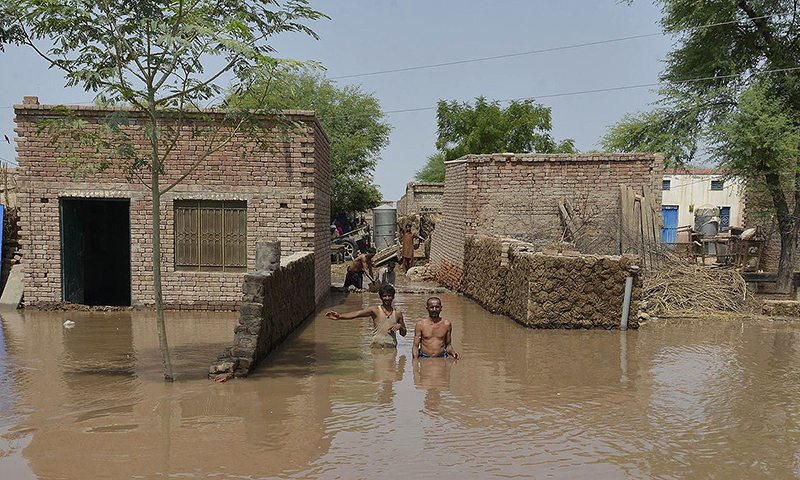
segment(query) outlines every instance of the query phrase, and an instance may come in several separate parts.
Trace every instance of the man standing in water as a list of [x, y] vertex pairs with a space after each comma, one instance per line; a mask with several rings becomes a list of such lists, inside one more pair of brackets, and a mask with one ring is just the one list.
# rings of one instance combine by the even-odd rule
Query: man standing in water
[[358, 255], [348, 266], [343, 288], [347, 288], [348, 286], [352, 285], [359, 289], [363, 289], [363, 274], [366, 273], [370, 281], [374, 282], [373, 273], [373, 258], [376, 254], [376, 250], [374, 247], [370, 247], [366, 253]]
[[441, 318], [442, 302], [438, 297], [430, 297], [427, 301], [426, 308], [428, 313], [428, 317], [416, 323], [414, 341], [412, 349], [412, 357], [416, 359], [420, 357], [446, 357], [451, 356], [456, 359], [460, 359], [460, 354], [453, 349], [452, 344], [452, 325], [450, 321]]
[[411, 224], [406, 224], [405, 228], [405, 232], [402, 237], [401, 250], [402, 262], [405, 274], [413, 266], [414, 260], [414, 239], [419, 239], [425, 242], [425, 240], [417, 234], [412, 232]]
[[334, 311], [330, 311], [326, 313], [327, 318], [334, 320], [343, 319], [352, 319], [362, 317], [371, 317], [373, 322], [374, 327], [371, 346], [381, 348], [395, 348], [397, 345], [396, 333], [398, 330], [403, 337], [407, 332], [402, 312], [393, 307], [393, 301], [395, 297], [395, 289], [390, 285], [385, 285], [380, 287], [378, 293], [381, 300], [381, 305], [377, 306], [373, 306], [363, 310], [341, 314]]

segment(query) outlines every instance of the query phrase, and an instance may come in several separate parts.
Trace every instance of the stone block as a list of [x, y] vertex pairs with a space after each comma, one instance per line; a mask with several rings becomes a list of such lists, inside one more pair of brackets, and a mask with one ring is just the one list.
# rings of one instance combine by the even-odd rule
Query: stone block
[[274, 242], [260, 242], [256, 244], [255, 260], [256, 271], [274, 271], [280, 269], [281, 253], [281, 241], [276, 241]]

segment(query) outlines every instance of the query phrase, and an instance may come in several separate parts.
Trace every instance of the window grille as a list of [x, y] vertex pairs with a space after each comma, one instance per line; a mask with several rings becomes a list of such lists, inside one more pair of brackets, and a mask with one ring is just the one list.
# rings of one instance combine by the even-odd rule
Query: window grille
[[215, 271], [244, 271], [247, 266], [247, 234], [246, 201], [224, 201], [182, 200], [174, 202], [175, 222], [175, 264], [177, 269], [186, 270]]
[[711, 190], [717, 190], [715, 191], [723, 190], [724, 186], [724, 181], [722, 180], [712, 180], [711, 183]]
[[662, 190], [668, 191], [671, 187], [671, 181], [669, 180], [663, 180], [662, 185]]

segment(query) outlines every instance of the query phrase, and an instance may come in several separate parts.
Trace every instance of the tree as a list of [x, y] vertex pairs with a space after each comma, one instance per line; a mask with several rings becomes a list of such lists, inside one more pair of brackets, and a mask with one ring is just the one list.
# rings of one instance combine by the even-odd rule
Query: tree
[[601, 138], [600, 143], [605, 151], [626, 152], [664, 153], [665, 166], [672, 168], [679, 168], [688, 166], [695, 158], [698, 150], [698, 132], [693, 127], [696, 123], [695, 117], [689, 112], [682, 111], [676, 112], [666, 109], [655, 109], [649, 112], [641, 112], [624, 116], [622, 120], [610, 127], [608, 133]]
[[720, 154], [720, 167], [746, 179], [751, 186], [763, 186], [761, 192], [771, 200], [771, 212], [777, 220], [781, 241], [777, 288], [780, 293], [791, 293], [795, 246], [798, 238], [798, 216], [800, 212], [800, 153], [793, 139], [800, 117], [800, 35], [799, 13], [793, 0], [709, 0], [701, 2], [686, 0], [656, 0], [664, 13], [661, 22], [665, 32], [677, 37], [676, 47], [667, 57], [665, 70], [662, 74], [661, 106], [680, 120], [671, 131], [676, 136], [684, 135], [688, 144], [696, 140], [707, 142], [711, 151]]
[[[233, 111], [209, 130], [198, 130], [196, 119], [202, 115], [201, 104], [211, 101], [223, 90], [218, 83], [226, 76], [233, 76], [234, 82], [247, 78], [254, 70], [278, 63], [271, 55], [275, 51], [268, 41], [275, 35], [285, 32], [298, 32], [317, 37], [304, 22], [325, 16], [309, 7], [306, 0], [251, 0], [235, 1], [185, 0], [123, 1], [65, 0], [58, 2], [27, 0], [12, 2], [4, 1], [0, 6], [2, 38], [29, 46], [52, 66], [64, 72], [67, 86], [81, 86], [87, 91], [96, 92], [101, 102], [129, 105], [144, 118], [143, 124], [125, 126], [126, 120], [113, 115], [98, 132], [88, 129], [65, 110], [62, 124], [51, 123], [48, 127], [64, 148], [65, 160], [84, 172], [99, 171], [117, 163], [148, 188], [152, 203], [153, 279], [159, 338], [166, 380], [173, 379], [164, 321], [161, 279], [160, 197], [192, 172], [210, 155], [230, 143], [232, 138], [246, 130], [259, 128], [253, 112]], [[197, 160], [177, 180], [163, 187], [160, 181], [167, 163], [178, 155], [173, 150], [179, 138], [186, 135], [202, 136], [207, 150], [197, 153]], [[98, 155], [86, 159], [69, 155], [70, 142], [93, 146]]]
[[436, 145], [438, 153], [429, 157], [428, 162], [416, 175], [417, 180], [444, 182], [444, 167], [443, 162], [453, 160], [464, 155], [506, 152], [525, 153], [573, 153], [577, 151], [571, 138], [557, 143], [551, 135], [552, 124], [550, 108], [536, 103], [532, 100], [514, 101], [505, 108], [501, 108], [499, 101], [487, 101], [484, 96], [476, 97], [475, 105], [454, 101], [448, 102], [440, 100], [437, 106], [438, 132]]
[[[258, 108], [301, 109], [314, 110], [330, 140], [331, 214], [361, 212], [377, 206], [381, 199], [381, 194], [373, 183], [373, 172], [379, 159], [379, 152], [388, 145], [392, 126], [384, 121], [386, 115], [382, 112], [378, 99], [372, 94], [363, 92], [358, 86], [350, 85], [340, 86], [321, 75], [305, 69], [284, 70], [260, 71], [260, 77], [247, 90], [229, 93], [226, 103], [241, 108]], [[261, 95], [266, 87], [266, 95]]]

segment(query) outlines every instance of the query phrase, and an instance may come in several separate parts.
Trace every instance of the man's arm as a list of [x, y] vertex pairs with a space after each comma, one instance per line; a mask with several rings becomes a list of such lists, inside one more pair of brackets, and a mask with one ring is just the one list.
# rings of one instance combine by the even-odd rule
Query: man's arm
[[412, 350], [412, 358], [418, 358], [419, 354], [419, 350], [421, 337], [421, 321], [418, 321], [415, 326], [414, 338]]
[[370, 308], [362, 310], [340, 314], [334, 311], [330, 311], [326, 313], [326, 317], [333, 320], [346, 319], [352, 319], [362, 317], [370, 317], [375, 318], [376, 314], [374, 311], [375, 307], [370, 307]]
[[452, 323], [448, 322], [446, 335], [445, 338], [445, 352], [452, 356], [456, 359], [460, 359], [460, 354], [453, 349], [452, 344]]
[[364, 255], [361, 260], [362, 266], [362, 271], [369, 277], [370, 281], [375, 282], [375, 279], [373, 273], [372, 267], [372, 263], [373, 263], [371, 259], [367, 259]]
[[407, 333], [407, 330], [402, 312], [398, 311], [397, 319], [397, 323], [391, 327], [390, 326], [390, 331], [399, 331], [402, 336], [405, 337]]

